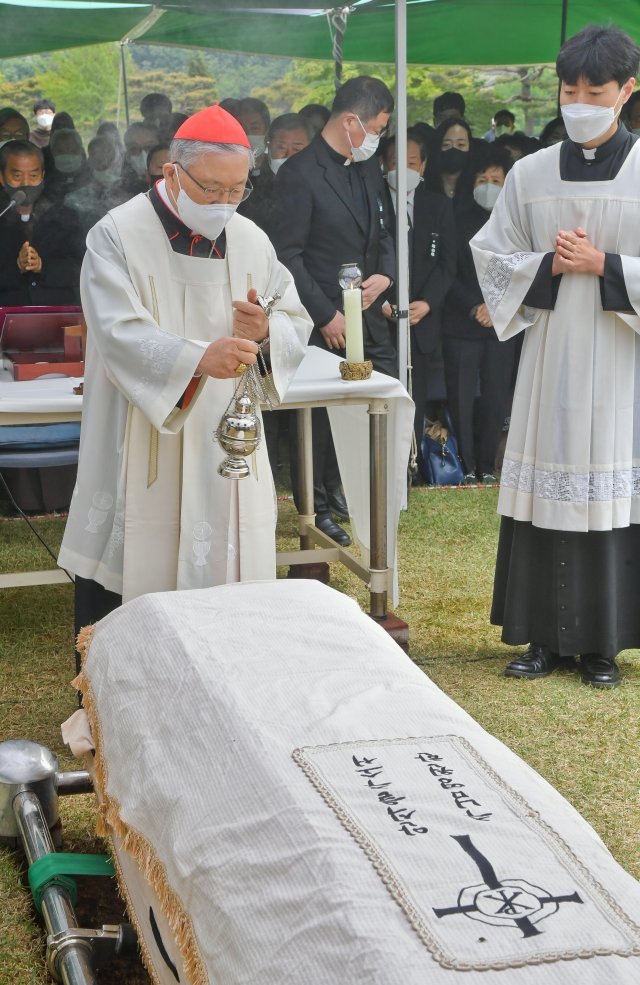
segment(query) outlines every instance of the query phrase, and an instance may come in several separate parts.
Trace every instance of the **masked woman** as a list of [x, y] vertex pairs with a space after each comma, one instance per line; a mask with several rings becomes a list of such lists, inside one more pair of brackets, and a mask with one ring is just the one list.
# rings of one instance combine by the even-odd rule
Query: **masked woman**
[[[448, 404], [465, 470], [464, 484], [473, 484], [477, 481], [494, 482], [496, 453], [507, 408], [515, 355], [515, 341], [499, 343], [478, 281], [469, 244], [470, 240], [486, 222], [500, 193], [511, 164], [509, 156], [494, 145], [485, 145], [472, 151], [468, 193], [464, 199], [468, 204], [456, 214], [457, 254], [457, 272], [445, 305], [443, 350]], [[474, 413], [478, 381], [480, 389], [475, 422]]]
[[467, 121], [462, 118], [451, 117], [446, 119], [437, 127], [433, 136], [433, 151], [425, 181], [427, 189], [444, 194], [452, 200], [456, 213], [468, 198], [469, 186], [463, 179], [467, 174], [470, 164], [469, 153], [474, 143], [471, 129]]
[[66, 196], [87, 184], [91, 178], [91, 174], [80, 134], [74, 129], [67, 128], [52, 130], [48, 150], [50, 163], [45, 170], [45, 188], [48, 199], [54, 203], [62, 203]]
[[[453, 209], [447, 198], [425, 188], [424, 177], [427, 164], [427, 147], [423, 132], [410, 128], [407, 132], [407, 208], [409, 223], [409, 318], [411, 343], [412, 393], [416, 408], [414, 425], [420, 466], [420, 449], [427, 397], [428, 371], [441, 338], [442, 311], [446, 295], [455, 274], [456, 248]], [[390, 140], [384, 148], [383, 162], [385, 167], [391, 208], [394, 215], [397, 207], [396, 141]], [[382, 308], [389, 320], [394, 320], [392, 304], [396, 297], [392, 294]], [[395, 240], [395, 224], [391, 232]]]

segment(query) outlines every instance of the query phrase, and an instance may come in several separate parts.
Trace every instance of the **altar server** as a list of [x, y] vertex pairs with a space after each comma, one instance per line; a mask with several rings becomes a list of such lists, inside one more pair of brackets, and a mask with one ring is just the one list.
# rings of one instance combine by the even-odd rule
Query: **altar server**
[[[150, 190], [108, 213], [89, 233], [81, 281], [82, 300], [89, 330], [78, 479], [58, 563], [76, 574], [77, 625], [93, 621], [121, 602], [145, 593], [275, 577], [276, 499], [264, 443], [250, 461], [251, 475], [239, 481], [221, 477], [216, 469], [225, 456], [213, 434], [231, 400], [241, 373], [255, 362], [259, 343], [265, 343], [276, 389], [282, 395], [303, 356], [312, 324], [297, 295], [292, 276], [278, 261], [268, 238], [250, 221], [234, 213], [252, 189], [247, 178], [253, 155], [241, 124], [216, 105], [191, 116], [177, 131], [161, 181]], [[269, 319], [256, 300], [256, 293], [282, 296]]]
[[580, 654], [582, 682], [599, 687], [615, 687], [620, 681], [617, 652], [640, 644], [640, 146], [618, 119], [633, 90], [640, 57], [638, 46], [618, 28], [593, 25], [568, 40], [559, 53], [560, 104], [569, 139], [516, 162], [487, 224], [472, 241], [479, 281], [498, 337], [505, 340], [524, 330], [523, 348], [502, 475], [498, 510], [502, 515], [491, 621], [503, 626], [502, 640], [511, 644], [529, 643], [527, 651], [506, 667], [507, 676], [542, 678]]

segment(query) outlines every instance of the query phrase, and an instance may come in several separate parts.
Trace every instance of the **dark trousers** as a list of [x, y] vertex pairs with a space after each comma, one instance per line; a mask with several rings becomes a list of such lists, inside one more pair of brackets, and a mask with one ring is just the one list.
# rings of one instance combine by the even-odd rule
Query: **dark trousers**
[[[75, 581], [75, 610], [74, 614], [75, 634], [76, 638], [82, 628], [98, 621], [122, 604], [122, 596], [107, 590], [97, 582], [76, 576]], [[80, 672], [80, 657], [76, 649], [76, 670]]]
[[[508, 405], [515, 350], [514, 341], [500, 342], [489, 336], [491, 330], [487, 329], [488, 339], [473, 340], [444, 336], [443, 349], [447, 401], [466, 473], [492, 473], [495, 469], [496, 453]], [[480, 383], [480, 394], [477, 411], [477, 454], [474, 439], [474, 404], [479, 377]]]
[[413, 339], [411, 343], [412, 381], [412, 397], [415, 403], [414, 430], [416, 440], [419, 469], [422, 473], [422, 455], [421, 446], [424, 429], [424, 419], [426, 411], [427, 395], [428, 372], [430, 361], [434, 359], [434, 353], [423, 354], [418, 349]]
[[[341, 479], [327, 411], [323, 408], [314, 408], [312, 412], [314, 508], [317, 517], [328, 516], [331, 512], [328, 496], [341, 490]], [[386, 337], [380, 343], [369, 337], [365, 327], [364, 349], [365, 359], [372, 360], [375, 370], [398, 378], [397, 354], [390, 338]], [[300, 512], [301, 506], [299, 495], [297, 434], [298, 428], [297, 414], [293, 414], [289, 428], [290, 445], [291, 484], [296, 507]], [[344, 359], [344, 352], [335, 353]]]

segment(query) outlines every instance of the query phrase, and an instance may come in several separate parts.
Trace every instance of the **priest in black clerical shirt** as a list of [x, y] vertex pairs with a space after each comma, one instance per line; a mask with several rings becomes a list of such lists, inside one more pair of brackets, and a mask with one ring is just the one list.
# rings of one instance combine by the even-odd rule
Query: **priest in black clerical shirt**
[[579, 655], [582, 682], [608, 689], [619, 685], [618, 652], [640, 646], [640, 218], [640, 146], [619, 121], [620, 110], [632, 94], [640, 60], [640, 48], [618, 28], [593, 25], [568, 40], [559, 53], [560, 104], [569, 139], [516, 163], [488, 222], [471, 242], [480, 283], [499, 339], [525, 333], [497, 507], [502, 515], [491, 620], [502, 627], [503, 642], [529, 645], [504, 671], [509, 676], [533, 679], [545, 677], [557, 669], [572, 669]]
[[61, 205], [55, 205], [43, 195], [44, 168], [42, 151], [28, 141], [8, 141], [0, 150], [0, 178], [2, 185], [0, 196], [0, 211], [7, 210], [0, 220], [0, 306], [59, 305], [78, 304], [80, 269], [85, 249], [84, 235], [74, 211]]
[[[292, 272], [300, 298], [315, 323], [309, 343], [344, 355], [345, 329], [341, 289], [338, 279], [341, 264], [357, 262], [363, 272], [364, 354], [378, 371], [397, 376], [395, 351], [382, 309], [383, 297], [395, 278], [394, 244], [385, 226], [385, 193], [380, 169], [374, 157], [380, 136], [386, 131], [394, 97], [382, 81], [366, 76], [351, 79], [338, 89], [327, 124], [311, 143], [282, 166], [277, 175], [277, 226], [273, 240], [280, 260]], [[317, 527], [343, 546], [351, 542], [347, 533], [331, 517], [348, 518], [348, 508], [340, 489], [340, 478], [326, 411], [320, 408], [313, 411], [314, 501]], [[295, 460], [295, 434], [291, 443], [294, 496], [297, 500]]]

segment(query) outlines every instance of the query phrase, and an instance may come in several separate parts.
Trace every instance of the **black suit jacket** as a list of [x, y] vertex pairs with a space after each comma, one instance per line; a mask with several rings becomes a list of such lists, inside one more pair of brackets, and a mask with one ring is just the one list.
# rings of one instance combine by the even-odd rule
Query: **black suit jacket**
[[[442, 334], [442, 315], [446, 296], [454, 280], [456, 269], [456, 238], [454, 214], [451, 201], [443, 195], [430, 191], [421, 183], [417, 188], [414, 195], [413, 222], [409, 233], [409, 301], [422, 300], [429, 302], [430, 312], [415, 325], [411, 327], [411, 337], [420, 352], [426, 355], [436, 348]], [[392, 227], [394, 242], [396, 233], [393, 206], [389, 197], [390, 209], [394, 219]]]
[[490, 213], [473, 201], [456, 215], [458, 264], [455, 278], [448, 296], [445, 311], [445, 333], [448, 337], [480, 341], [498, 341], [494, 331], [483, 327], [475, 318], [471, 317], [471, 312], [477, 305], [485, 303], [477, 276], [469, 242], [488, 220]]
[[[34, 206], [30, 220], [24, 224], [14, 208], [0, 220], [0, 305], [18, 306], [79, 304], [80, 269], [85, 250], [85, 237], [76, 214], [73, 210], [65, 206], [53, 207], [44, 197], [40, 197]], [[41, 273], [21, 273], [17, 265], [18, 254], [25, 241], [29, 241], [43, 260]], [[0, 211], [9, 202], [3, 192], [0, 196]]]
[[[346, 166], [336, 160], [320, 133], [309, 146], [286, 161], [278, 171], [276, 182], [277, 219], [274, 242], [280, 260], [292, 272], [298, 292], [314, 323], [310, 343], [325, 346], [319, 329], [330, 321], [338, 310], [342, 311], [342, 290], [338, 282], [339, 266], [354, 261], [361, 267], [365, 279], [376, 272], [395, 279], [395, 259], [392, 239], [388, 232], [383, 180], [375, 159]], [[382, 296], [363, 314], [370, 337], [375, 341], [384, 341], [388, 336], [387, 322], [381, 310]], [[350, 192], [348, 168], [358, 168], [362, 178], [368, 214], [363, 222]]]

